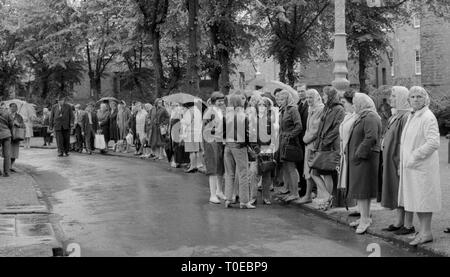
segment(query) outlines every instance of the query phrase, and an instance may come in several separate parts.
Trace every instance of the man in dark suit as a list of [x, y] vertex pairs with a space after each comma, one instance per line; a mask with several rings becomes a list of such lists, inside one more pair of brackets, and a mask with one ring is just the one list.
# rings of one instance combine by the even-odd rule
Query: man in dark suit
[[69, 104], [66, 103], [66, 98], [62, 96], [59, 99], [57, 104], [53, 106], [50, 118], [50, 131], [55, 131], [55, 133], [58, 149], [58, 156], [61, 157], [65, 155], [69, 157], [70, 145], [70, 132], [74, 125], [74, 116], [72, 108]]
[[[302, 85], [304, 86], [298, 86], [297, 89], [299, 97], [298, 108], [299, 113], [301, 118], [301, 122], [304, 127], [302, 131], [299, 136], [300, 136], [300, 141], [303, 152], [304, 154], [305, 149], [305, 145], [303, 141], [303, 137], [306, 131], [307, 126], [308, 110], [308, 105], [306, 101], [306, 86]], [[300, 176], [299, 188], [299, 194], [301, 198], [306, 192], [306, 180], [303, 175], [304, 163], [304, 159], [301, 160], [303, 161], [296, 163], [297, 170]]]
[[86, 112], [82, 115], [81, 121], [81, 125], [82, 135], [85, 139], [85, 143], [87, 152], [91, 155], [93, 150], [94, 150], [95, 135], [97, 130], [98, 124], [98, 119], [96, 113], [95, 111], [94, 113], [94, 105], [93, 103], [89, 103], [86, 108]]

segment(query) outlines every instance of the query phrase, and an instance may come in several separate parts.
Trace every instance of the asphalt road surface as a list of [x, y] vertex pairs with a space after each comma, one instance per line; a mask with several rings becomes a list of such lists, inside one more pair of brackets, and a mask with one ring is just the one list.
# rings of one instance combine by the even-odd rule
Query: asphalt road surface
[[356, 235], [351, 228], [318, 217], [294, 206], [284, 206], [276, 204], [269, 206], [259, 205], [256, 210], [225, 209], [223, 204], [219, 205], [208, 204], [209, 190], [206, 177], [201, 174], [186, 174], [180, 169], [172, 169], [166, 161], [150, 161], [101, 155], [73, 154], [69, 157], [60, 158], [56, 156], [56, 150], [32, 149], [21, 149], [19, 165], [34, 177], [55, 213], [61, 216], [60, 224], [64, 233], [64, 240], [80, 243], [82, 256], [224, 256], [231, 257], [254, 256], [369, 256], [366, 247], [372, 243], [378, 243], [381, 248], [381, 256], [417, 256], [418, 254], [369, 235]]

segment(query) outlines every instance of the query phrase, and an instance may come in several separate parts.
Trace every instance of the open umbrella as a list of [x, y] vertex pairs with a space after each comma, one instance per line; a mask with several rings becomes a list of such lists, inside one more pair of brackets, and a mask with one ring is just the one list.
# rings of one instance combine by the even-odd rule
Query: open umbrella
[[199, 101], [202, 101], [202, 99], [194, 96], [190, 94], [184, 93], [175, 93], [161, 98], [166, 102], [170, 102], [172, 103], [174, 102], [182, 104], [191, 103]]
[[97, 101], [97, 103], [102, 102], [109, 101], [107, 102], [112, 101], [113, 101], [117, 103], [121, 102], [120, 101], [114, 97], [104, 97], [100, 99]]
[[5, 105], [9, 108], [9, 106], [11, 103], [15, 103], [17, 105], [18, 111], [18, 112], [22, 117], [27, 118], [35, 118], [36, 116], [36, 114], [35, 105], [19, 99], [14, 99], [10, 100], [4, 101]]
[[275, 89], [279, 88], [287, 91], [290, 92], [293, 98], [295, 103], [297, 103], [299, 102], [299, 98], [298, 93], [295, 89], [290, 86], [279, 81], [271, 80], [272, 81], [268, 81], [262, 90], [265, 92], [270, 92], [273, 96]]

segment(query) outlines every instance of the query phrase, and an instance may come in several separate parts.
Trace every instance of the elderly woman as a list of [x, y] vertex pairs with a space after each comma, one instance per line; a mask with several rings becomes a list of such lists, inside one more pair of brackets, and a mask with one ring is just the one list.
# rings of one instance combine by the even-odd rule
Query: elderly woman
[[400, 86], [394, 86], [391, 91], [390, 101], [392, 108], [392, 115], [388, 120], [382, 142], [383, 169], [382, 176], [381, 205], [385, 208], [392, 209], [396, 209], [397, 216], [396, 223], [389, 226], [382, 230], [392, 232], [397, 235], [406, 235], [416, 232], [412, 225], [413, 221], [413, 213], [405, 212], [404, 207], [398, 206], [399, 176], [400, 148], [400, 141], [402, 132], [411, 111], [411, 107], [408, 101], [409, 92], [407, 88]]
[[367, 95], [363, 93], [355, 93], [353, 103], [357, 117], [351, 130], [348, 145], [348, 197], [357, 201], [358, 206], [361, 216], [357, 221], [351, 223], [351, 226], [357, 227], [356, 233], [361, 234], [365, 233], [372, 223], [370, 216], [370, 204], [372, 199], [377, 197], [378, 175], [380, 156], [380, 142], [382, 129], [381, 118], [377, 113], [375, 105], [372, 99]]
[[304, 196], [297, 202], [301, 204], [310, 203], [312, 200], [311, 195], [314, 182], [311, 173], [311, 169], [307, 161], [310, 159], [311, 151], [315, 150], [314, 149], [314, 144], [318, 137], [318, 130], [321, 119], [324, 106], [322, 99], [318, 91], [314, 89], [306, 90], [306, 99], [308, 106], [308, 114], [305, 134], [303, 138], [303, 141], [305, 145], [305, 151], [304, 168], [303, 173], [307, 183], [306, 192]]
[[398, 205], [404, 207], [405, 211], [417, 213], [419, 220], [420, 228], [418, 234], [410, 244], [414, 246], [432, 241], [431, 225], [432, 213], [440, 211], [441, 207], [441, 194], [438, 151], [440, 143], [438, 124], [436, 118], [428, 107], [430, 102], [428, 94], [423, 87], [413, 86], [409, 92], [409, 102], [413, 110], [409, 116], [404, 128], [401, 136], [400, 157], [400, 168], [399, 200]]
[[[13, 127], [20, 128], [25, 128], [25, 124], [23, 119], [21, 115], [16, 111], [18, 111], [18, 107], [15, 103], [11, 103], [9, 109], [10, 107], [10, 115], [13, 121]], [[12, 137], [11, 144], [11, 166], [10, 171], [12, 172], [16, 172], [16, 171], [13, 167], [13, 166], [15, 162], [19, 157], [20, 140], [17, 140]]]
[[209, 202], [215, 204], [221, 204], [220, 199], [225, 200], [225, 197], [222, 186], [223, 182], [223, 176], [225, 172], [224, 163], [224, 146], [223, 141], [225, 110], [225, 96], [220, 92], [213, 92], [211, 96], [211, 104], [204, 116], [204, 129], [203, 133], [204, 143], [204, 151], [206, 171], [206, 175], [209, 176], [210, 194]]
[[11, 130], [13, 126], [13, 121], [4, 103], [1, 103], [0, 108], [0, 145], [2, 149], [3, 163], [3, 177], [9, 177], [10, 170], [11, 164]]
[[[323, 101], [325, 105], [322, 118], [319, 125], [318, 138], [315, 144], [315, 148], [319, 153], [316, 153], [317, 156], [321, 152], [326, 153], [338, 152], [340, 150], [339, 127], [345, 116], [345, 112], [343, 107], [339, 100], [338, 92], [335, 88], [331, 87], [324, 88]], [[335, 171], [326, 170], [321, 168], [317, 168], [312, 171], [312, 178], [316, 184], [318, 189], [318, 194], [317, 201], [321, 210], [328, 210], [332, 205], [334, 198], [332, 194], [333, 190], [333, 180], [332, 176]], [[339, 167], [337, 163], [335, 167]]]
[[296, 169], [296, 162], [298, 162], [304, 157], [301, 149], [299, 136], [302, 130], [301, 118], [296, 104], [293, 98], [289, 92], [285, 90], [276, 93], [276, 101], [280, 108], [280, 140], [277, 159], [281, 164], [281, 170], [284, 182], [289, 190], [289, 194], [282, 200], [288, 202], [299, 199], [298, 189], [299, 175]]
[[[225, 176], [225, 193], [226, 197], [225, 206], [227, 209], [234, 202], [233, 195], [236, 173], [238, 178], [240, 208], [252, 209], [257, 208], [250, 203], [249, 194], [249, 183], [248, 160], [248, 155], [247, 151], [248, 143], [248, 120], [244, 108], [244, 101], [242, 95], [235, 93], [229, 96], [226, 118], [226, 140], [224, 152]], [[238, 122], [242, 122], [239, 124], [235, 124]]]
[[108, 148], [108, 143], [110, 140], [110, 112], [106, 103], [101, 103], [100, 108], [100, 109], [97, 114], [98, 121], [100, 130], [101, 130], [105, 140], [106, 145], [106, 149], [102, 150], [102, 152], [106, 151]]
[[155, 106], [151, 110], [149, 114], [150, 124], [148, 126], [149, 130], [149, 145], [152, 151], [156, 158], [160, 160], [164, 159], [164, 148], [167, 142], [168, 130], [170, 115], [164, 107], [164, 101], [161, 99], [156, 99]]

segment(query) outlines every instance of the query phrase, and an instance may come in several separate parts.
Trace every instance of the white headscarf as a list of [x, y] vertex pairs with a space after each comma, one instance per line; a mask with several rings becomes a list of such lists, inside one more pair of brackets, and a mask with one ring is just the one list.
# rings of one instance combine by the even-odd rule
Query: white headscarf
[[397, 114], [399, 110], [400, 111], [411, 111], [411, 107], [409, 103], [409, 91], [406, 87], [400, 86], [396, 86], [392, 87], [392, 94], [396, 96], [395, 98], [396, 103], [395, 108], [392, 108], [392, 114]]

